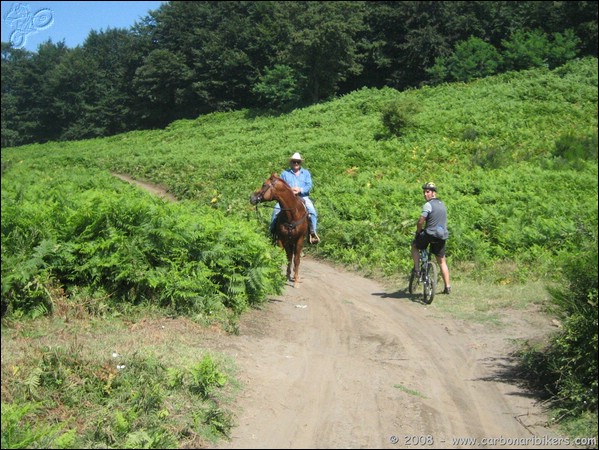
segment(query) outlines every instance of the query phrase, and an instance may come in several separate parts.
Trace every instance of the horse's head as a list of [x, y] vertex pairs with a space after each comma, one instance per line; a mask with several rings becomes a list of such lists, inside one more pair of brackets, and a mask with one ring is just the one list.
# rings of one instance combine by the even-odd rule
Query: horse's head
[[283, 182], [274, 172], [262, 185], [260, 189], [256, 190], [250, 197], [250, 203], [255, 206], [257, 203], [270, 201], [275, 200], [275, 185], [278, 183]]

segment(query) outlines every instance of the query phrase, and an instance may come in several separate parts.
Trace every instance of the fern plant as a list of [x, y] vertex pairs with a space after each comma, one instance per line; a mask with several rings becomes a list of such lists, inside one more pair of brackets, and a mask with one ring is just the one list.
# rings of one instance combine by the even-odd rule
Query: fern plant
[[42, 422], [38, 423], [28, 423], [26, 418], [37, 411], [42, 406], [38, 403], [32, 403], [28, 402], [19, 404], [6, 403], [2, 402], [1, 409], [1, 448], [70, 448], [75, 440], [75, 434], [76, 430], [64, 431], [64, 424], [58, 424], [51, 425]]

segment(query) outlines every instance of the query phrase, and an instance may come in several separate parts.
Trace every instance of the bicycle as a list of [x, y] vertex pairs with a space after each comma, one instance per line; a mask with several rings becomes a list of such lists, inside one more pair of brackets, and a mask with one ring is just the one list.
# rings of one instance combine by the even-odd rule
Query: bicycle
[[434, 298], [438, 279], [438, 270], [431, 258], [430, 246], [427, 249], [419, 250], [420, 258], [420, 267], [419, 274], [417, 274], [412, 270], [409, 283], [409, 293], [413, 295], [417, 290], [419, 285], [422, 284], [423, 290], [423, 301], [427, 304], [431, 304]]

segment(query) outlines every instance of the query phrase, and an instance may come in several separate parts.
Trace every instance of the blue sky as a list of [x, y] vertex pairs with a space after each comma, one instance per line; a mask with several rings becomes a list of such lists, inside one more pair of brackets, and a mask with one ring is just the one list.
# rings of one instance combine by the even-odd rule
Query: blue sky
[[123, 28], [128, 29], [146, 15], [151, 10], [157, 10], [163, 1], [90, 1], [86, 2], [72, 1], [1, 1], [1, 14], [2, 18], [1, 35], [2, 42], [8, 42], [14, 32], [13, 43], [20, 48], [31, 51], [37, 51], [38, 45], [50, 39], [55, 43], [64, 40], [67, 47], [72, 48], [83, 43], [91, 30], [101, 31], [110, 28]]

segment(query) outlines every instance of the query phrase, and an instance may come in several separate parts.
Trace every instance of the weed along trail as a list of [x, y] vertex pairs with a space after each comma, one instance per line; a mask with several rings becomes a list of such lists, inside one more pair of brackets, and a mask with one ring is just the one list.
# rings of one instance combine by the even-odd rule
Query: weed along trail
[[456, 288], [452, 296], [440, 296], [430, 307], [414, 301], [407, 293], [407, 286], [383, 287], [380, 283], [306, 256], [302, 261], [302, 280], [299, 288], [287, 287], [283, 295], [273, 298], [261, 310], [251, 310], [240, 319], [238, 336], [207, 332], [206, 348], [225, 354], [235, 362], [242, 387], [238, 396], [229, 407], [236, 417], [229, 439], [212, 444], [211, 448], [509, 448], [575, 448], [546, 426], [547, 418], [535, 397], [518, 385], [514, 359], [510, 355], [515, 348], [514, 340], [533, 338], [546, 333], [549, 319], [523, 320], [523, 311], [513, 311], [501, 328], [453, 318], [435, 306], [444, 302], [460, 302], [469, 294]]

